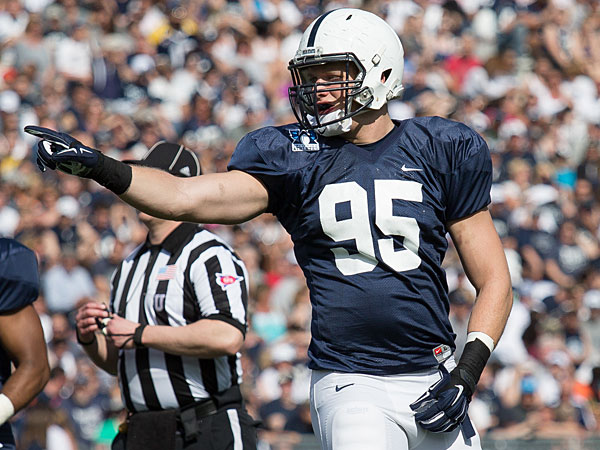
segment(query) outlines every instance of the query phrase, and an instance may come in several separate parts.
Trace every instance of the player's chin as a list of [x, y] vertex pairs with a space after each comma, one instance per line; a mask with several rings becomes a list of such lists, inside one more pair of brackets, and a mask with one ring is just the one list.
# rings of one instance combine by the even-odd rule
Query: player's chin
[[334, 105], [327, 103], [329, 104], [323, 104], [318, 106], [318, 112], [320, 117], [324, 117], [329, 114], [336, 111], [336, 110], [340, 108], [336, 105]]
[[317, 111], [321, 117], [332, 112], [339, 110], [341, 110], [343, 106], [339, 99], [329, 99], [329, 101], [324, 101], [322, 100], [317, 103], [316, 108], [317, 106]]

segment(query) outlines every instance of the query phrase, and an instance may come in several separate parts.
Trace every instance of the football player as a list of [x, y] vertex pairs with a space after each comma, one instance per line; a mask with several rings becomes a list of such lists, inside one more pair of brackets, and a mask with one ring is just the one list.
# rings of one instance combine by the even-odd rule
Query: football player
[[[511, 284], [502, 247], [488, 211], [492, 170], [488, 147], [483, 139], [467, 126], [437, 117], [424, 117], [394, 122], [388, 112], [388, 103], [402, 92], [403, 48], [397, 35], [383, 19], [363, 10], [343, 8], [319, 16], [304, 32], [297, 53], [288, 66], [294, 82], [288, 93], [298, 123], [252, 131], [239, 142], [226, 172], [185, 179], [142, 167], [132, 167], [107, 157], [66, 135], [36, 126], [25, 130], [41, 138], [38, 151], [40, 166], [95, 179], [135, 207], [158, 217], [205, 223], [239, 224], [264, 212], [274, 213], [294, 240], [295, 253], [309, 286], [313, 310], [309, 353], [312, 378], [310, 394], [314, 429], [323, 449], [480, 449], [479, 438], [468, 419], [467, 408], [487, 359], [501, 335], [512, 304]], [[458, 251], [465, 271], [478, 294], [470, 319], [467, 343], [458, 364], [453, 360], [454, 336], [448, 317], [448, 290], [442, 263], [448, 246], [448, 232]]]
[[[48, 380], [50, 371], [47, 358], [47, 350], [40, 319], [32, 304], [37, 299], [39, 290], [39, 281], [37, 260], [34, 252], [14, 239], [0, 238], [0, 449], [15, 449], [15, 442], [9, 420], [16, 412], [27, 406], [43, 388]], [[14, 364], [15, 370], [11, 370]]]

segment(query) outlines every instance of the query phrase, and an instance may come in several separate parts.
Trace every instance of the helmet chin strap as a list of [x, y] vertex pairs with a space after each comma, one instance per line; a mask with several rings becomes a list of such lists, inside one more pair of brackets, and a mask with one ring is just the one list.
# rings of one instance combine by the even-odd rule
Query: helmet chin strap
[[[316, 132], [323, 136], [327, 137], [339, 135], [350, 131], [352, 123], [352, 118], [344, 118], [346, 119], [335, 121], [337, 122], [318, 128], [316, 128]], [[337, 110], [326, 114], [321, 118], [321, 122], [327, 122], [339, 119], [344, 116], [342, 110]], [[316, 125], [316, 121], [314, 117], [309, 115], [308, 118], [312, 125]]]

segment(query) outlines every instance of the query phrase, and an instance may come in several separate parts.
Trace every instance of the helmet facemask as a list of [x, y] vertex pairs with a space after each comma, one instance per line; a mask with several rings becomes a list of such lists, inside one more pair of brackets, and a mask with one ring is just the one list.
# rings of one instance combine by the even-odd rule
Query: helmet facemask
[[[303, 127], [316, 130], [320, 135], [331, 136], [349, 132], [355, 116], [368, 110], [379, 111], [391, 100], [399, 97], [402, 91], [402, 78], [404, 65], [402, 44], [395, 30], [384, 20], [372, 12], [351, 8], [339, 8], [327, 12], [316, 18], [304, 31], [296, 52], [288, 67], [292, 75], [293, 85], [288, 91], [291, 105], [297, 119]], [[322, 79], [322, 72], [328, 75], [328, 70], [324, 68], [319, 71], [318, 66], [337, 62], [333, 74], [340, 68], [341, 76]], [[324, 106], [317, 106], [319, 102], [329, 101], [332, 95], [337, 99], [340, 93], [340, 100], [335, 101], [335, 111]], [[334, 94], [322, 94], [329, 91], [338, 91]], [[304, 76], [303, 70], [308, 71], [309, 77]]]
[[[362, 86], [365, 75], [365, 69], [355, 56], [351, 53], [320, 55], [293, 59], [287, 68], [291, 71], [293, 85], [288, 91], [290, 101], [294, 113], [299, 123], [306, 129], [315, 129], [321, 134], [328, 136], [339, 134], [349, 131], [353, 116], [365, 110], [372, 103], [372, 98], [365, 101], [370, 95], [368, 88]], [[341, 79], [336, 79], [332, 81], [310, 80], [306, 73], [332, 63], [338, 63], [336, 67], [340, 67], [342, 74]], [[340, 92], [340, 97], [332, 104], [319, 103], [319, 95], [325, 92]], [[362, 101], [359, 103], [354, 101], [360, 97]]]

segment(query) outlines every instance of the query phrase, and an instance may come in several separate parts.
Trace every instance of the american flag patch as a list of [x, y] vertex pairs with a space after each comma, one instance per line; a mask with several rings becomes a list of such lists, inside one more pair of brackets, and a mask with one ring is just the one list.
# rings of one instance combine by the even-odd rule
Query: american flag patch
[[169, 280], [175, 278], [177, 267], [176, 265], [169, 265], [159, 268], [158, 270], [156, 278], [158, 281]]

